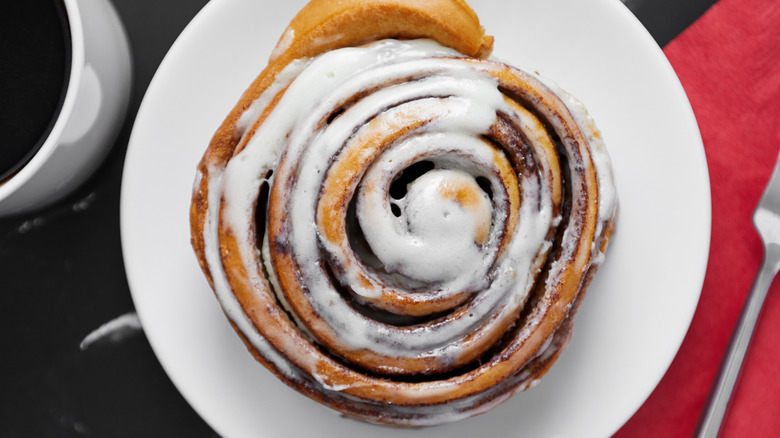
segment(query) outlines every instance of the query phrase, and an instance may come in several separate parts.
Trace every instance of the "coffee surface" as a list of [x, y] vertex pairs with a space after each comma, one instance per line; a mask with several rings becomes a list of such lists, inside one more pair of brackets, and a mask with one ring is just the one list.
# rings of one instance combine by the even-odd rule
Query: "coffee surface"
[[61, 109], [69, 76], [71, 50], [70, 33], [64, 6], [61, 0], [0, 1], [0, 181], [6, 180], [27, 163], [38, 150], [48, 135]]

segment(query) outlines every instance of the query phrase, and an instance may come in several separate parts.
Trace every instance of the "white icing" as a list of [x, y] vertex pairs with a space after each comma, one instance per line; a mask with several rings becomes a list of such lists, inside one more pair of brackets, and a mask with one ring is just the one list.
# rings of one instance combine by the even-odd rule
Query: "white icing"
[[309, 64], [310, 60], [294, 60], [283, 69], [277, 76], [273, 84], [255, 100], [251, 104], [241, 115], [236, 124], [236, 128], [242, 136], [255, 121], [259, 118], [263, 111], [269, 104], [272, 98], [296, 78], [305, 67]]
[[[414, 253], [418, 247], [425, 245], [420, 239], [408, 233], [406, 207], [411, 201], [411, 192], [404, 198], [392, 201], [398, 208], [401, 216], [397, 217], [393, 213], [387, 198], [387, 188], [391, 178], [410, 165], [415, 157], [421, 157], [435, 164], [437, 171], [451, 171], [460, 184], [469, 185], [486, 203], [477, 208], [476, 214], [481, 214], [483, 221], [486, 213], [493, 214], [488, 220], [492, 225], [490, 237], [478, 250], [482, 261], [474, 258], [472, 263], [464, 263], [459, 275], [451, 276], [449, 284], [439, 285], [442, 290], [454, 290], [482, 286], [488, 269], [494, 260], [494, 252], [506, 219], [507, 195], [496, 175], [499, 171], [493, 149], [483, 141], [467, 134], [452, 132], [442, 132], [414, 137], [385, 152], [371, 166], [364, 177], [363, 187], [374, 188], [361, 190], [358, 195], [357, 211], [361, 226], [371, 248], [386, 265], [400, 265], [403, 260], [407, 261], [406, 265], [427, 265], [428, 257]], [[452, 234], [461, 234], [452, 238], [459, 240], [449, 245], [470, 246], [465, 251], [472, 252], [478, 237], [474, 235], [477, 216], [470, 214], [454, 201], [443, 198], [417, 180], [414, 185], [428, 191], [431, 199], [418, 199], [423, 205], [416, 207], [416, 215], [420, 216], [431, 212], [424, 211], [439, 202], [439, 211], [430, 223], [431, 231], [442, 235], [434, 238], [442, 243], [442, 252], [454, 254], [456, 249], [446, 249], [448, 237], [443, 230], [436, 230], [435, 225], [439, 223], [452, 228]], [[474, 176], [486, 178], [492, 185], [494, 210], [475, 182]], [[452, 212], [454, 207], [467, 223], [457, 226], [452, 223], [458, 218], [444, 216], [445, 211]], [[402, 251], [408, 258], [393, 253], [401, 247], [409, 247]], [[427, 275], [422, 272], [419, 277]]]
[[[587, 137], [589, 155], [597, 175], [598, 183], [598, 197], [599, 205], [596, 235], [601, 235], [604, 224], [614, 216], [617, 208], [617, 194], [611, 162], [602, 136], [585, 106], [582, 102], [564, 90], [555, 82], [538, 74], [533, 75], [558, 96], [561, 100], [565, 102], [580, 129]], [[593, 263], [598, 259], [598, 264], [603, 260], [604, 254], [598, 255], [596, 250], [593, 256]]]
[[285, 31], [277, 44], [273, 50], [270, 57], [270, 62], [275, 60], [290, 47], [295, 38], [295, 34], [293, 28], [288, 27]]
[[[431, 283], [450, 280], [467, 271], [472, 278], [471, 270], [482, 265], [483, 254], [477, 243], [480, 224], [490, 223], [492, 210], [487, 194], [482, 191], [471, 176], [462, 171], [450, 170], [434, 170], [425, 174], [410, 184], [408, 194], [397, 202], [401, 213], [395, 221], [395, 235], [406, 235], [400, 240], [382, 239], [382, 245], [372, 245], [373, 251], [384, 265], [396, 267], [399, 273], [417, 280]], [[469, 187], [473, 193], [479, 193], [474, 210], [470, 211], [453, 199], [444, 197], [442, 193], [457, 184]]]
[[84, 337], [79, 346], [80, 350], [85, 350], [95, 344], [105, 340], [116, 342], [121, 341], [131, 334], [142, 330], [140, 320], [135, 312], [129, 312], [113, 319], [103, 324]]

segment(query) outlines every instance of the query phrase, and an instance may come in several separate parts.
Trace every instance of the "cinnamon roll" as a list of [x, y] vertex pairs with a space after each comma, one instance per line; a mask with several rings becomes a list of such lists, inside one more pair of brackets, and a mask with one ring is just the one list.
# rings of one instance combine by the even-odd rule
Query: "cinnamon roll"
[[471, 9], [462, 1], [352, 1], [339, 2], [313, 1], [289, 24], [265, 70], [259, 75], [218, 130], [199, 165], [191, 207], [192, 243], [199, 261], [228, 319], [256, 359], [292, 388], [350, 417], [382, 424], [411, 427], [435, 425], [482, 413], [539, 381], [570, 340], [574, 315], [601, 260], [613, 231], [617, 205], [608, 155], [594, 123], [578, 100], [539, 76], [487, 58], [492, 44]]

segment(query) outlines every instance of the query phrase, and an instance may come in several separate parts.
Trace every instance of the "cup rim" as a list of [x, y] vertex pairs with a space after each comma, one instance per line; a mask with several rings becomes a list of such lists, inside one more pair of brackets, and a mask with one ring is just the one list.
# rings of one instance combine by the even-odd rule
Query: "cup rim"
[[13, 194], [35, 176], [53, 154], [60, 142], [63, 132], [71, 118], [74, 111], [85, 63], [85, 45], [80, 8], [77, 0], [61, 0], [63, 3], [70, 32], [71, 55], [69, 77], [61, 109], [51, 130], [39, 149], [33, 155], [27, 163], [0, 185], [0, 201]]

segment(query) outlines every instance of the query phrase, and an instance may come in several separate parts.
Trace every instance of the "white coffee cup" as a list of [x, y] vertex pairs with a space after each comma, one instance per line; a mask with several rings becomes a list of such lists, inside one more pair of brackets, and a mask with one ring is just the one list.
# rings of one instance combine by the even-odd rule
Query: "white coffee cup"
[[63, 0], [70, 31], [71, 60], [68, 80], [61, 109], [47, 137], [32, 157], [12, 176], [0, 184], [0, 217], [28, 212], [51, 204], [70, 193], [87, 179], [97, 168], [109, 152], [124, 121], [131, 90], [131, 57], [126, 34], [117, 13], [109, 0]]

